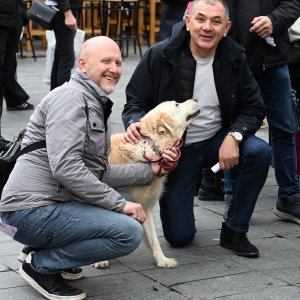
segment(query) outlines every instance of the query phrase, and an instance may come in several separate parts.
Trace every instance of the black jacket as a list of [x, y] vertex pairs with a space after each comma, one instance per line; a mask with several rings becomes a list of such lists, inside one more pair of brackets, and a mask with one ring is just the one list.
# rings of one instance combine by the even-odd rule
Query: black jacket
[[162, 2], [169, 5], [180, 6], [187, 6], [187, 4], [192, 0], [161, 0], [161, 2]]
[[[192, 98], [196, 66], [196, 62], [192, 55], [188, 45], [190, 35], [186, 30], [185, 23], [182, 21], [174, 26], [171, 38], [163, 41], [153, 46], [147, 51], [135, 70], [126, 88], [126, 93], [127, 101], [122, 114], [123, 122], [126, 128], [133, 122], [137, 121], [147, 112], [161, 102], [168, 100], [175, 100], [179, 102]], [[213, 64], [213, 69], [217, 93], [220, 103], [222, 114], [224, 128], [240, 132], [245, 137], [256, 132], [259, 129], [264, 117], [264, 106], [258, 85], [251, 74], [243, 49], [235, 42], [229, 38], [225, 38], [220, 41], [218, 46]]]
[[0, 26], [3, 27], [13, 27], [15, 24], [17, 16], [20, 14], [20, 8], [23, 4], [23, 0], [0, 0]]
[[[267, 68], [284, 64], [287, 62], [287, 56], [290, 50], [289, 39], [287, 30], [300, 15], [300, 0], [226, 0], [230, 9], [230, 15], [233, 22], [233, 26], [230, 32], [232, 38], [246, 49], [246, 54], [251, 69], [254, 74], [257, 74]], [[277, 47], [273, 47], [267, 44], [264, 39], [259, 38], [255, 33], [250, 33], [249, 30], [252, 25], [250, 23], [254, 17], [263, 16], [263, 15], [268, 16], [272, 22], [273, 28], [273, 37]]]
[[83, 0], [56, 0], [58, 5], [57, 5], [61, 12], [64, 12], [71, 9], [71, 8], [80, 9], [82, 8], [82, 4]]

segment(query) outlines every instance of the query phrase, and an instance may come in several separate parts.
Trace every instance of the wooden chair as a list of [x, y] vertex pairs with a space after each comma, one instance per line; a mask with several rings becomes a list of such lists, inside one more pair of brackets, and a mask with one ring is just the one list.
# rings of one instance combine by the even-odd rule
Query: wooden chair
[[[129, 50], [129, 42], [132, 41], [134, 46], [134, 53], [136, 53], [137, 46], [141, 57], [142, 56], [141, 43], [140, 37], [139, 22], [139, 8], [140, 0], [108, 0], [103, 2], [103, 15], [104, 25], [103, 32], [104, 32], [118, 43], [122, 52], [123, 57], [127, 57]], [[114, 25], [114, 31], [111, 30]]]
[[101, 26], [100, 21], [101, 23], [101, 1], [93, 0], [84, 0], [81, 14], [80, 19], [80, 26], [82, 30], [84, 30], [86, 35], [88, 35], [93, 36], [102, 34]]

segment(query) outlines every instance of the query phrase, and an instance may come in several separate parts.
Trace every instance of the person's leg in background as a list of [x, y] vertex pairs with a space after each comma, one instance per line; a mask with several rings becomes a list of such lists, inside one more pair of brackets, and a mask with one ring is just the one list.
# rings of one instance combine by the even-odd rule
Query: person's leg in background
[[223, 201], [224, 199], [224, 175], [223, 171], [219, 171], [219, 172], [215, 174], [210, 168], [203, 168], [202, 171], [202, 178], [200, 186], [197, 191], [198, 196], [199, 200], [204, 201]]
[[8, 81], [6, 86], [4, 89], [4, 97], [6, 102], [7, 110], [11, 111], [14, 110], [16, 111], [21, 110], [30, 110], [34, 109], [34, 105], [31, 104], [26, 101], [29, 99], [29, 95], [26, 92], [21, 86], [18, 82], [16, 77], [17, 69], [17, 59], [15, 59], [13, 66], [12, 72], [10, 73]]
[[[300, 120], [300, 62], [295, 62], [297, 63], [293, 63], [289, 64], [289, 71], [291, 79], [291, 84], [293, 89], [296, 93], [296, 102], [298, 118], [299, 122]], [[299, 126], [295, 134], [296, 150], [297, 166], [297, 172], [298, 180], [299, 182], [300, 168], [300, 123]]]
[[[261, 88], [262, 94], [266, 108], [266, 112], [271, 136], [271, 145], [273, 153], [273, 159], [275, 170], [275, 176], [279, 187], [278, 192], [278, 200], [273, 212], [278, 216], [295, 222], [300, 224], [300, 189], [298, 179], [296, 175], [296, 149], [294, 135], [296, 128], [295, 112], [291, 94], [291, 85], [288, 66], [284, 65], [265, 70], [262, 76], [255, 76]], [[274, 82], [280, 82], [280, 84], [274, 85]]]
[[[0, 26], [0, 80], [1, 84], [0, 93], [0, 107], [1, 111], [0, 118], [1, 121], [3, 105], [4, 90], [8, 83], [10, 77], [13, 72], [13, 68], [14, 62], [16, 58], [16, 53], [18, 48], [18, 44], [21, 30], [19, 24], [22, 24], [21, 15], [16, 15], [14, 20], [15, 24], [10, 27], [4, 27]], [[1, 133], [1, 123], [0, 125], [0, 134], [1, 138], [0, 141], [1, 145], [5, 145], [8, 141], [2, 138]]]
[[[54, 58], [51, 74], [51, 81], [50, 86], [51, 90], [63, 84], [69, 80], [71, 76], [71, 71], [75, 63], [74, 42], [76, 31], [70, 28], [65, 25], [65, 19], [63, 13], [58, 13], [54, 25], [54, 32], [56, 41], [56, 45], [55, 49]], [[75, 18], [78, 19], [78, 10], [71, 10]]]
[[224, 173], [224, 197], [225, 207], [223, 217], [224, 221], [226, 220], [230, 206], [231, 206], [233, 195], [233, 194], [234, 174], [229, 170], [225, 170]]

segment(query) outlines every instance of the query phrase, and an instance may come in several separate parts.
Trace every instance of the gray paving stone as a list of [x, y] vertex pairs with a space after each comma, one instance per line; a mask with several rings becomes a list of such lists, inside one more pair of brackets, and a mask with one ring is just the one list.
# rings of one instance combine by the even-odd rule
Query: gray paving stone
[[156, 269], [144, 271], [141, 271], [141, 273], [150, 278], [167, 286], [171, 286], [183, 283], [188, 282], [220, 276], [230, 275], [245, 272], [252, 270], [248, 266], [229, 260], [222, 259], [224, 260], [206, 261], [196, 263], [181, 265], [174, 269]]
[[266, 275], [260, 272], [254, 271], [247, 272], [238, 274], [222, 276], [218, 275], [214, 278], [195, 281], [177, 285], [172, 287], [173, 289], [177, 291], [184, 296], [190, 299], [215, 299], [233, 295], [237, 293], [240, 294], [246, 294], [250, 292], [264, 290], [271, 286], [273, 287], [275, 286], [280, 287], [283, 283], [279, 280]]

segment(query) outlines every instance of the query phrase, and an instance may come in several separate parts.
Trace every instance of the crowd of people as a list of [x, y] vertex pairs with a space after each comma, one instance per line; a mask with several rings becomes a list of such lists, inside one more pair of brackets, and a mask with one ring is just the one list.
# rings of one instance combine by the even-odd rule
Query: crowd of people
[[[300, 189], [296, 171], [296, 150], [294, 136], [297, 126], [294, 115], [288, 59], [289, 49], [288, 29], [300, 15], [300, 4], [298, 0], [285, 1], [261, 0], [196, 0], [192, 1], [165, 1], [159, 42], [149, 48], [135, 69], [126, 87], [126, 102], [121, 116], [127, 133], [125, 142], [135, 143], [141, 137], [139, 120], [149, 111], [164, 100], [173, 99], [180, 103], [191, 98], [197, 99], [200, 106], [200, 114], [186, 132], [179, 162], [176, 169], [168, 174], [165, 192], [159, 201], [163, 233], [166, 240], [176, 248], [193, 242], [197, 230], [194, 215], [194, 196], [199, 187], [199, 178], [209, 183], [207, 171], [218, 162], [223, 175], [228, 210], [224, 216], [220, 236], [220, 246], [231, 250], [234, 254], [245, 257], [259, 257], [260, 250], [246, 237], [258, 197], [265, 182], [271, 162], [274, 166], [278, 189], [278, 198], [273, 214], [290, 221], [300, 224]], [[126, 255], [138, 247], [142, 238], [145, 211], [140, 204], [134, 203], [117, 189], [122, 186], [149, 184], [158, 173], [157, 163], [139, 163], [128, 165], [112, 166], [108, 164], [110, 127], [109, 117], [113, 103], [109, 98], [122, 74], [122, 56], [117, 43], [105, 36], [91, 38], [84, 42], [77, 61], [78, 66], [74, 74], [70, 74], [75, 61], [71, 48], [80, 1], [45, 1], [61, 8], [54, 30], [58, 42], [51, 77], [51, 91], [41, 101], [30, 118], [22, 146], [46, 139], [46, 148], [33, 151], [19, 158], [2, 192], [0, 204], [1, 219], [4, 223], [16, 228], [15, 240], [30, 247], [32, 261], [21, 264], [20, 275], [47, 299], [85, 299], [86, 293], [65, 283], [66, 276], [80, 278], [82, 274], [81, 266]], [[9, 86], [4, 82], [14, 74], [16, 67], [15, 52], [9, 63], [10, 77], [4, 74], [6, 61], [1, 51], [1, 93]], [[255, 135], [266, 116], [270, 131], [270, 144]], [[171, 161], [177, 159], [178, 151], [164, 150], [163, 155]], [[9, 18], [9, 32], [16, 31], [13, 21]], [[0, 35], [4, 30], [0, 18]], [[17, 33], [13, 40], [17, 48]], [[0, 0], [0, 5], [8, 2]]]

